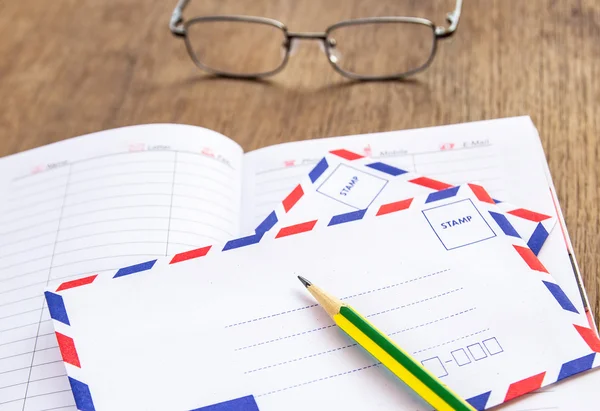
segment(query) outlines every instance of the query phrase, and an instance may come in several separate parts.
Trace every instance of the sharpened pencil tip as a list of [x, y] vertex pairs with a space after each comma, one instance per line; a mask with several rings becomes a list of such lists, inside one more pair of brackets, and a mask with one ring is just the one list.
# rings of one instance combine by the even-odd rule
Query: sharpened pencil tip
[[298, 278], [304, 286], [308, 288], [308, 287], [312, 285], [312, 283], [303, 277], [302, 276], [298, 276]]

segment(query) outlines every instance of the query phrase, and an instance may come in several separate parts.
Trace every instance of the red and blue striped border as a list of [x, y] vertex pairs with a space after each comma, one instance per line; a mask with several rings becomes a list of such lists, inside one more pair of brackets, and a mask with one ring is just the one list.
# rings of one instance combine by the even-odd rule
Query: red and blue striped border
[[[95, 409], [90, 390], [87, 384], [70, 376], [68, 378], [77, 409], [84, 411], [95, 411]], [[81, 365], [74, 339], [59, 332], [55, 331], [55, 334], [61, 355], [65, 364], [81, 369]], [[70, 322], [62, 296], [58, 294], [46, 291], [45, 296], [51, 318], [65, 325], [70, 326]], [[56, 290], [59, 291], [90, 284], [95, 280], [96, 276], [92, 276], [61, 284]]]

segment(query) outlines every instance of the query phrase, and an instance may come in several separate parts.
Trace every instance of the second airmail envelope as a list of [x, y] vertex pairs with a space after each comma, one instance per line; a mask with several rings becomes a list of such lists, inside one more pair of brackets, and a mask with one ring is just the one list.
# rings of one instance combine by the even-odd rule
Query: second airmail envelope
[[[332, 151], [319, 161], [306, 178], [292, 190], [275, 210], [257, 227], [256, 232], [261, 232], [302, 221], [318, 215], [324, 216], [338, 214], [344, 212], [363, 210], [399, 200], [449, 188], [453, 185], [428, 177], [418, 175], [389, 164], [366, 157], [347, 150], [342, 149]], [[529, 248], [537, 255], [557, 221], [555, 217], [513, 205], [503, 199], [494, 199], [500, 210], [504, 212], [511, 223], [528, 244]]]

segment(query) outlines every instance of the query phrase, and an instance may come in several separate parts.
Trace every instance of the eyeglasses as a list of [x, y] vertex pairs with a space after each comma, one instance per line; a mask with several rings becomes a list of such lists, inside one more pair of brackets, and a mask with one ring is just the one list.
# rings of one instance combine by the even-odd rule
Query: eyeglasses
[[344, 76], [358, 80], [379, 80], [404, 78], [423, 70], [430, 65], [436, 52], [438, 40], [451, 37], [458, 27], [463, 0], [457, 0], [455, 9], [447, 14], [448, 27], [437, 26], [427, 19], [412, 17], [374, 17], [342, 21], [329, 27], [323, 33], [289, 32], [283, 23], [269, 18], [233, 15], [195, 17], [184, 22], [183, 11], [190, 0], [179, 0], [172, 14], [169, 26], [173, 34], [184, 39], [189, 55], [196, 65], [205, 71], [221, 76], [241, 78], [259, 78], [274, 75], [285, 67], [296, 40], [316, 40], [321, 42], [328, 60], [334, 69]]

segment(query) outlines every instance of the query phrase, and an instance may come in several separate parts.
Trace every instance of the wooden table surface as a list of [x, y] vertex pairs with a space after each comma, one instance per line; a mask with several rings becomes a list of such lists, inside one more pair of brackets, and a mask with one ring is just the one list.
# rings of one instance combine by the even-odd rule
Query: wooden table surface
[[[212, 78], [197, 70], [188, 57], [183, 42], [169, 33], [168, 22], [176, 0], [18, 0], [0, 0], [0, 155], [6, 155], [70, 137], [104, 129], [149, 122], [171, 122], [201, 125], [234, 138], [247, 150], [285, 141], [420, 127], [529, 114], [539, 129], [597, 322], [599, 316], [599, 191], [600, 77], [600, 4], [595, 0], [566, 1], [466, 0], [457, 36], [442, 43], [433, 65], [411, 82], [352, 83], [335, 73], [316, 44], [306, 41], [289, 62], [287, 69], [267, 82], [251, 82]], [[273, 17], [286, 22], [292, 31], [321, 31], [328, 25], [347, 18], [389, 15], [417, 15], [443, 25], [445, 13], [453, 8], [453, 1], [343, 0], [256, 0], [252, 2], [220, 0], [193, 0], [185, 15], [232, 13]]]

